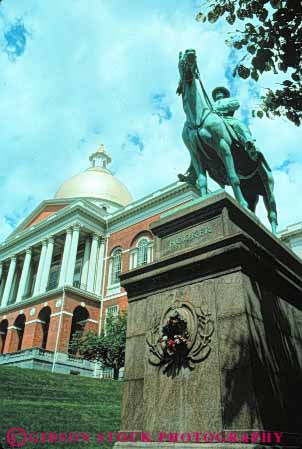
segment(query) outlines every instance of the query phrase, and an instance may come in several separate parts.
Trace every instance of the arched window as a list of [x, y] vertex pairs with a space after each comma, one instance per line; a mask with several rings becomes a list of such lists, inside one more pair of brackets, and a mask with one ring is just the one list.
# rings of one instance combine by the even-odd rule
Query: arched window
[[[86, 308], [85, 308], [81, 306], [77, 306], [73, 313], [73, 316], [70, 335], [69, 344], [71, 343], [74, 337], [76, 337], [80, 338], [83, 334], [84, 333], [86, 324], [89, 317], [89, 313]], [[71, 355], [76, 355], [76, 351], [72, 348], [69, 345], [69, 347], [68, 352]]]
[[129, 268], [130, 270], [139, 266], [142, 266], [152, 262], [153, 256], [153, 240], [147, 234], [136, 240], [136, 242], [130, 250], [130, 261]]
[[15, 321], [14, 326], [15, 326], [16, 336], [17, 337], [14, 343], [13, 347], [11, 347], [9, 352], [14, 352], [20, 350], [21, 350], [24, 332], [25, 324], [26, 319], [24, 314], [20, 314]]
[[49, 306], [43, 308], [40, 312], [38, 316], [38, 318], [41, 322], [40, 323], [41, 327], [41, 331], [39, 347], [43, 348], [41, 349], [46, 349], [50, 320], [51, 310]]
[[144, 265], [148, 263], [148, 252], [149, 240], [145, 238], [139, 240], [137, 247], [138, 247], [137, 261], [137, 265], [139, 266]]
[[118, 284], [120, 281], [119, 277], [120, 277], [122, 265], [121, 263], [122, 261], [122, 250], [121, 248], [117, 248], [112, 252], [111, 267], [111, 276], [110, 278], [111, 284]]

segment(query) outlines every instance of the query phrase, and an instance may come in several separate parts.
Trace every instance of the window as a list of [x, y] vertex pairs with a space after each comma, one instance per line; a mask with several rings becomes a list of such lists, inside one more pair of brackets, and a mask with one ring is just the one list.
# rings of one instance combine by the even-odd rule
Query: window
[[151, 262], [153, 258], [153, 240], [152, 240], [147, 236], [145, 236], [139, 239], [138, 239], [135, 245], [130, 251], [130, 261], [129, 268], [130, 270], [137, 267], [145, 265]]
[[107, 307], [106, 310], [105, 314], [105, 318], [106, 320], [109, 315], [116, 316], [118, 315], [118, 311], [119, 309], [118, 305], [112, 305], [114, 306]]
[[122, 251], [119, 247], [118, 249], [114, 250], [112, 254], [111, 267], [111, 284], [118, 284], [120, 281], [119, 277], [121, 273], [121, 265]]
[[83, 306], [78, 306], [74, 311], [71, 325], [71, 329], [69, 341], [69, 346], [68, 351], [69, 355], [76, 356], [77, 356], [77, 351], [76, 347], [72, 344], [75, 337], [76, 338], [80, 338], [83, 334], [85, 330], [85, 327], [89, 318], [89, 313], [86, 308], [82, 307]]
[[59, 279], [60, 267], [59, 265], [52, 265], [50, 269], [49, 277], [48, 281], [47, 290], [51, 290], [57, 288]]
[[139, 266], [144, 265], [148, 263], [148, 249], [149, 241], [145, 238], [143, 239], [141, 239], [138, 244], [138, 252], [137, 265]]
[[104, 326], [105, 336], [107, 333], [107, 329], [106, 331], [108, 317], [110, 316], [114, 318], [118, 316], [119, 310], [119, 306], [117, 305], [112, 305], [114, 306], [107, 307], [105, 313], [105, 319]]
[[74, 272], [73, 282], [73, 286], [77, 288], [81, 288], [81, 281], [82, 263], [82, 258], [78, 259], [77, 259]]

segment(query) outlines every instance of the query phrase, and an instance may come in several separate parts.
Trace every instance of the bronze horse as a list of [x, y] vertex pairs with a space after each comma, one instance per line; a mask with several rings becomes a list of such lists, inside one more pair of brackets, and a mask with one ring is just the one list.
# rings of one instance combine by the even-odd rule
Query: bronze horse
[[202, 196], [207, 195], [207, 172], [220, 186], [231, 185], [236, 199], [243, 207], [255, 212], [260, 195], [263, 197], [272, 231], [276, 235], [277, 221], [277, 215], [276, 204], [273, 190], [274, 184], [272, 172], [262, 153], [257, 150], [252, 157], [245, 149], [232, 135], [227, 124], [221, 116], [214, 110], [202, 85], [199, 91], [196, 80], [200, 79], [195, 50], [191, 49], [179, 54], [179, 66], [180, 80], [177, 93], [182, 96], [184, 110], [186, 118], [182, 134], [182, 138], [190, 153], [192, 170], [191, 177], [195, 178]]

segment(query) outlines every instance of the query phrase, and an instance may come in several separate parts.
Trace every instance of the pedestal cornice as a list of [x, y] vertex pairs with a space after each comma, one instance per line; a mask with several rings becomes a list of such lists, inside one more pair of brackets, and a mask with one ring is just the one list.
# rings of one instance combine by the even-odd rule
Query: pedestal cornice
[[[242, 270], [273, 286], [278, 294], [283, 294], [286, 299], [297, 304], [301, 303], [302, 283], [302, 261], [284, 244], [269, 231], [250, 213], [242, 209], [234, 199], [224, 192], [212, 196], [202, 201], [196, 201], [190, 206], [183, 207], [178, 211], [163, 218], [151, 225], [151, 229], [155, 236], [155, 255], [156, 261], [148, 265], [127, 272], [121, 275], [121, 285], [127, 289], [129, 301], [135, 300], [158, 289], [181, 283], [209, 277], [222, 270]], [[287, 291], [288, 284], [292, 287], [290, 298]], [[213, 232], [208, 231], [212, 226]]]

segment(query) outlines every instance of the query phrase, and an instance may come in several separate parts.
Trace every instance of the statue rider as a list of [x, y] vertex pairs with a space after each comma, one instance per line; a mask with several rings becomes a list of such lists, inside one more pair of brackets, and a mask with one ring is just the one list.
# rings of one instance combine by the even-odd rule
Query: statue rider
[[[241, 144], [246, 152], [247, 151], [251, 159], [257, 160], [257, 150], [255, 146], [255, 142], [249, 129], [244, 123], [234, 116], [235, 111], [240, 107], [239, 101], [235, 98], [232, 98], [228, 89], [224, 87], [220, 86], [213, 89], [212, 95], [214, 102], [214, 111], [221, 116], [222, 116], [225, 121], [228, 130], [233, 140]], [[178, 177], [180, 181], [195, 185], [196, 179], [195, 171], [191, 162], [189, 167], [185, 174], [179, 174]]]

